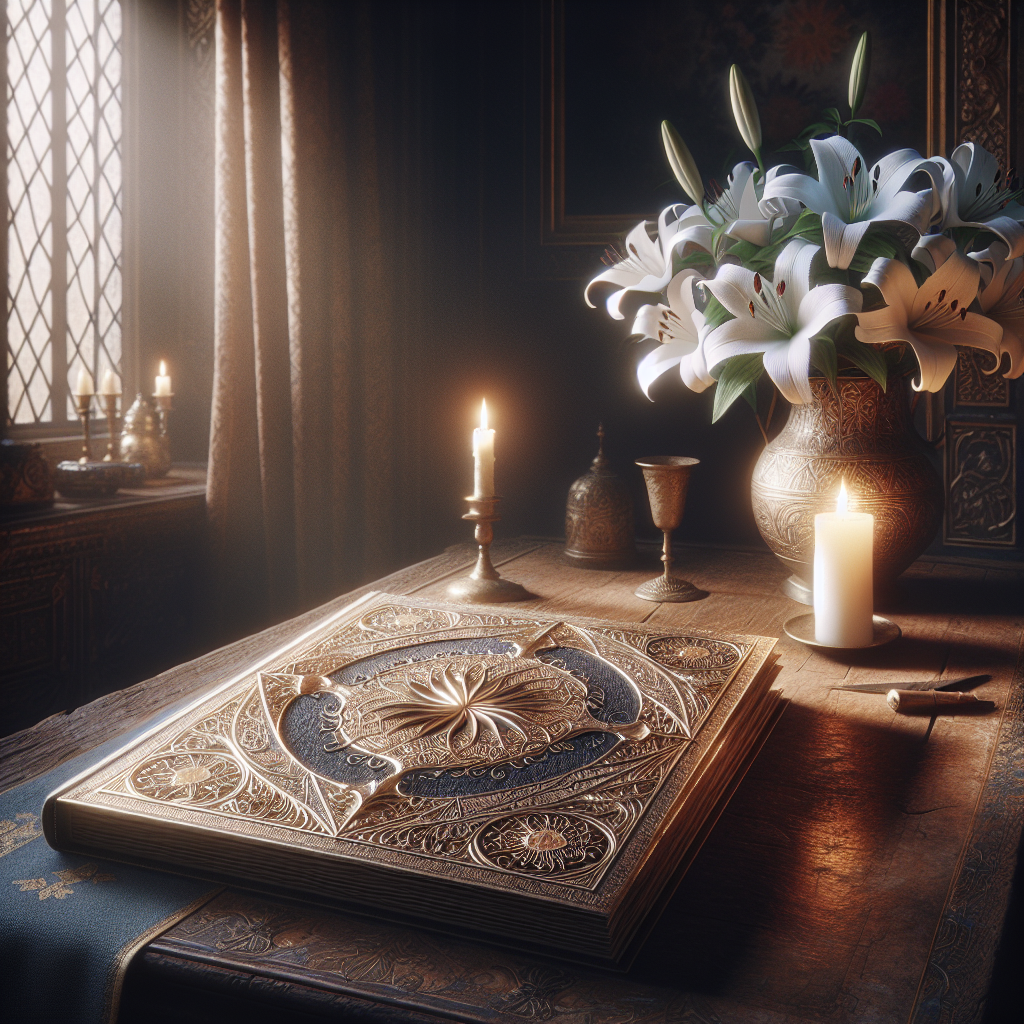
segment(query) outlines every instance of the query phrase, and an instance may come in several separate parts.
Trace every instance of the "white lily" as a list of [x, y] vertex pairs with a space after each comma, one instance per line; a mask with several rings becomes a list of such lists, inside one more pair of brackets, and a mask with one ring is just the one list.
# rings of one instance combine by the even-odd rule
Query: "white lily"
[[861, 292], [841, 284], [810, 285], [811, 263], [821, 249], [803, 239], [795, 239], [786, 246], [777, 258], [773, 281], [736, 265], [722, 265], [714, 279], [703, 282], [702, 287], [713, 294], [735, 318], [720, 325], [705, 336], [703, 348], [706, 362], [712, 371], [732, 356], [762, 352], [764, 367], [784, 397], [794, 405], [813, 401], [809, 381], [810, 347], [813, 340], [832, 322], [845, 315], [859, 312], [862, 302]]
[[988, 249], [970, 254], [971, 258], [981, 265], [982, 285], [979, 297], [979, 303], [983, 312], [1002, 327], [1001, 353], [1009, 353], [1010, 359], [1009, 371], [1002, 376], [1012, 379], [1019, 377], [1024, 371], [1024, 257], [1010, 259], [1008, 247], [1002, 243], [994, 243]]
[[916, 171], [925, 170], [936, 182], [941, 176], [940, 169], [909, 148], [888, 154], [868, 171], [862, 155], [849, 141], [837, 135], [822, 140], [809, 140], [818, 169], [818, 180], [801, 173], [776, 175], [765, 184], [764, 200], [781, 199], [798, 201], [821, 216], [826, 255], [829, 266], [842, 269], [848, 268], [867, 230], [874, 222], [901, 222], [909, 225], [920, 234], [926, 230], [933, 214], [933, 192], [931, 188], [918, 192], [903, 192], [904, 185]]
[[628, 298], [638, 301], [661, 294], [672, 277], [674, 255], [685, 256], [694, 248], [710, 250], [712, 242], [712, 226], [699, 207], [674, 204], [661, 212], [658, 222], [657, 237], [652, 239], [646, 222], [642, 222], [631, 230], [625, 240], [625, 257], [590, 281], [585, 292], [585, 299], [590, 308], [596, 308], [591, 296], [594, 290], [611, 289], [605, 301], [608, 312], [614, 319], [623, 320], [626, 314], [621, 305]]
[[1017, 200], [1017, 194], [1008, 189], [995, 156], [974, 143], [964, 143], [955, 148], [949, 160], [939, 157], [933, 159], [942, 169], [942, 183], [939, 190], [942, 216], [941, 229], [959, 226], [974, 227], [994, 233], [1005, 242], [1011, 259], [1024, 255], [1024, 207]]
[[900, 261], [881, 258], [875, 260], [862, 282], [878, 288], [887, 304], [884, 308], [858, 313], [857, 339], [870, 345], [902, 341], [913, 349], [920, 367], [920, 379], [912, 383], [915, 390], [935, 392], [941, 389], [956, 363], [958, 344], [984, 349], [999, 358], [1002, 327], [992, 319], [977, 313], [969, 312], [968, 308], [978, 295], [980, 269], [977, 263], [959, 252], [952, 252], [919, 289], [910, 269]]
[[637, 376], [644, 394], [650, 399], [649, 389], [653, 382], [667, 371], [678, 365], [683, 382], [694, 392], [701, 392], [716, 382], [707, 369], [702, 346], [707, 330], [702, 311], [697, 307], [693, 284], [703, 279], [694, 270], [684, 270], [675, 276], [666, 289], [666, 303], [641, 306], [634, 323], [632, 335], [658, 341], [659, 346], [642, 359], [637, 368]]
[[716, 227], [724, 227], [724, 234], [734, 238], [745, 240], [759, 246], [766, 246], [770, 242], [777, 220], [791, 212], [791, 207], [783, 201], [765, 203], [760, 200], [764, 182], [755, 174], [756, 167], [751, 162], [742, 162], [735, 165], [728, 177], [726, 187], [714, 202], [706, 207], [707, 218]]

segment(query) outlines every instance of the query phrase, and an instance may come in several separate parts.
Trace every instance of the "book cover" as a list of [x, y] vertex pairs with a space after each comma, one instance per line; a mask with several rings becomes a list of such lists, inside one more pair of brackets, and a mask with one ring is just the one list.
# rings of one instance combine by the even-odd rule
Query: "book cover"
[[770, 690], [773, 639], [544, 616], [511, 610], [464, 608], [372, 593], [239, 678], [230, 680], [171, 720], [50, 796], [44, 816], [47, 840], [61, 850], [95, 853], [229, 880], [599, 962], [619, 962], [686, 858], [692, 855], [778, 712], [777, 694]]

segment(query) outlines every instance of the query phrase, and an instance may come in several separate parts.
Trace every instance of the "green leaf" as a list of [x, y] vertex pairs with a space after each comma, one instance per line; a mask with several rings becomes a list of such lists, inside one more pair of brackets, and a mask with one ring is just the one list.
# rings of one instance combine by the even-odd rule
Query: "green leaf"
[[743, 240], [736, 240], [727, 251], [728, 255], [738, 258], [745, 266], [749, 263], [757, 259], [762, 249], [749, 241]]
[[829, 337], [823, 335], [814, 339], [811, 344], [810, 363], [816, 368], [835, 386], [838, 368], [835, 342]]
[[743, 398], [753, 410], [756, 416], [757, 412], [757, 391], [756, 380], [748, 384], [741, 394]]
[[763, 362], [761, 353], [754, 353], [735, 356], [714, 369], [718, 371], [718, 382], [715, 393], [712, 423], [716, 422], [721, 418], [736, 399], [743, 395], [748, 387], [755, 384], [763, 371]]
[[716, 265], [712, 256], [704, 250], [696, 249], [685, 257], [681, 257], [677, 254], [673, 254], [673, 276], [686, 269], [697, 269], [703, 271], [715, 269]]
[[708, 301], [704, 311], [704, 316], [705, 322], [711, 330], [726, 322], [735, 318], [709, 291], [705, 291], [708, 296]]
[[850, 265], [850, 269], [857, 273], [866, 274], [876, 258], [899, 259], [909, 264], [909, 254], [899, 240], [882, 228], [871, 227], [863, 238]]
[[855, 118], [845, 123], [848, 124], [863, 124], [873, 129], [881, 136], [883, 133], [881, 128], [875, 120], [868, 118]]
[[885, 391], [887, 382], [888, 366], [884, 354], [878, 349], [860, 342], [850, 335], [840, 335], [835, 344], [837, 355], [844, 357], [878, 383]]

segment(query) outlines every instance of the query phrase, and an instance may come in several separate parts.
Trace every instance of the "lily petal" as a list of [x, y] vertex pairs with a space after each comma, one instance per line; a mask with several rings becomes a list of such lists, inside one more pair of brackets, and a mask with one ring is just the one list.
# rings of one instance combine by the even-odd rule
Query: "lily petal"
[[644, 394], [650, 399], [649, 388], [657, 378], [680, 363], [684, 354], [681, 350], [681, 346], [670, 344], [664, 344], [657, 347], [643, 358], [637, 366], [637, 377]]
[[922, 236], [912, 252], [912, 258], [925, 265], [933, 274], [957, 249], [956, 242], [941, 233]]
[[814, 399], [809, 384], [809, 369], [810, 339], [797, 337], [786, 344], [779, 344], [771, 347], [764, 352], [763, 358], [765, 369], [783, 396], [792, 404], [808, 404]]
[[785, 345], [789, 339], [781, 339], [777, 331], [763, 321], [748, 316], [746, 323], [737, 319], [722, 324], [710, 332], [704, 340], [703, 347], [706, 362], [712, 372], [724, 362], [736, 355], [764, 352], [769, 345]]
[[848, 269], [864, 236], [871, 225], [868, 220], [849, 224], [838, 216], [827, 211], [821, 215], [826, 257], [829, 266], [840, 269]]

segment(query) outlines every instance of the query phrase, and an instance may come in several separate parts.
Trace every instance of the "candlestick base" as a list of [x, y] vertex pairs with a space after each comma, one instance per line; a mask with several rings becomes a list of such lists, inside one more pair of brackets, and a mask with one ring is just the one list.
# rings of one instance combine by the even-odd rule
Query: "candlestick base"
[[474, 537], [478, 545], [478, 555], [476, 565], [469, 576], [455, 581], [447, 588], [446, 594], [450, 599], [470, 603], [502, 603], [527, 600], [535, 597], [520, 585], [502, 578], [491, 562], [490, 549], [494, 534], [493, 523], [501, 520], [496, 511], [499, 496], [484, 497], [471, 496], [464, 499], [469, 503], [470, 511], [461, 517], [475, 523]]
[[889, 619], [877, 615], [873, 615], [873, 638], [870, 643], [858, 648], [835, 647], [815, 640], [815, 615], [811, 613], [793, 617], [784, 623], [783, 630], [790, 638], [808, 646], [837, 651], [866, 649], [885, 645], [903, 636], [900, 627]]
[[690, 582], [675, 576], [666, 576], [662, 575], [640, 585], [634, 592], [635, 596], [649, 601], [667, 603], [683, 603], [698, 600], [708, 596], [707, 592], [703, 591]]
[[528, 600], [534, 596], [519, 584], [500, 577], [496, 579], [477, 579], [467, 577], [456, 581], [449, 586], [446, 593], [450, 599], [470, 603], [501, 603]]

